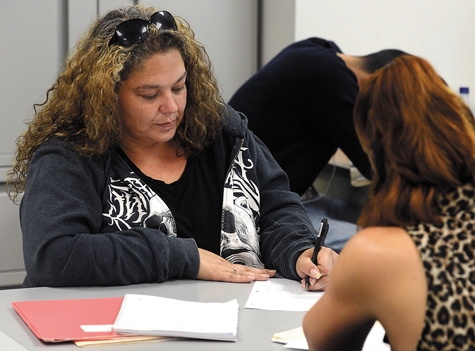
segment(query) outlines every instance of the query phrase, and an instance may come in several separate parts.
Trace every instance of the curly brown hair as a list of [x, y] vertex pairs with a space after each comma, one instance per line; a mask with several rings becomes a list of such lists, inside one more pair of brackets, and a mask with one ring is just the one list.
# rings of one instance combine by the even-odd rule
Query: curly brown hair
[[17, 138], [17, 149], [12, 169], [7, 173], [7, 184], [12, 186], [9, 192], [10, 197], [14, 202], [25, 189], [29, 163], [39, 145], [52, 138], [61, 138], [73, 147], [79, 154], [91, 157], [103, 155], [118, 144], [122, 136], [122, 122], [118, 106], [118, 89], [128, 76], [154, 54], [176, 49], [181, 53], [187, 73], [187, 102], [184, 118], [176, 132], [176, 139], [187, 157], [200, 152], [216, 138], [222, 126], [223, 99], [220, 94], [209, 57], [203, 45], [196, 39], [193, 31], [184, 19], [175, 17], [179, 30], [158, 30], [153, 26], [149, 26], [150, 34], [144, 42], [128, 47], [124, 47], [110, 42], [118, 25], [127, 20], [136, 18], [148, 20], [157, 9], [136, 4], [111, 11], [96, 20], [77, 43], [75, 50], [66, 61], [65, 69], [58, 77], [52, 87], [48, 89], [46, 100], [41, 104], [34, 104], [34, 117], [28, 124], [27, 130]]
[[438, 224], [440, 220], [436, 205], [440, 194], [475, 180], [475, 127], [473, 115], [465, 104], [444, 82], [426, 60], [415, 56], [403, 55], [375, 73], [361, 89], [355, 105], [355, 126], [360, 142], [372, 161], [374, 173], [370, 189], [370, 197], [360, 216], [358, 224], [363, 227], [379, 225], [403, 227], [421, 222]]

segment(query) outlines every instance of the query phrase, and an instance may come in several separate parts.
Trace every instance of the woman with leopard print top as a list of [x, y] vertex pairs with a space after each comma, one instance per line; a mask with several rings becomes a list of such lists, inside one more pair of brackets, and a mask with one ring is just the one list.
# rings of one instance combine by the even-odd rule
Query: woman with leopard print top
[[303, 326], [310, 350], [361, 350], [367, 335], [376, 320], [385, 328], [392, 350], [475, 350], [475, 262], [475, 126], [472, 113], [457, 95], [451, 91], [428, 62], [415, 56], [404, 55], [372, 75], [360, 92], [355, 107], [355, 124], [360, 141], [372, 162], [373, 174], [369, 200], [362, 212], [358, 224], [362, 229], [347, 243], [336, 263], [326, 292], [305, 316]]

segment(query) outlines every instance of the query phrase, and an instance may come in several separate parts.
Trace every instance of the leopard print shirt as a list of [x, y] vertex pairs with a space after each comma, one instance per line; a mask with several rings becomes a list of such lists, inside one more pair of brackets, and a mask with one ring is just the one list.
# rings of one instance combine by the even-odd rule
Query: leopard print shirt
[[405, 228], [413, 239], [420, 253], [425, 271], [428, 285], [428, 294], [424, 328], [416, 350], [475, 350], [475, 295], [474, 291], [475, 279], [475, 189], [474, 184], [468, 184], [440, 197], [439, 207], [443, 224], [439, 226], [431, 224], [423, 223]]

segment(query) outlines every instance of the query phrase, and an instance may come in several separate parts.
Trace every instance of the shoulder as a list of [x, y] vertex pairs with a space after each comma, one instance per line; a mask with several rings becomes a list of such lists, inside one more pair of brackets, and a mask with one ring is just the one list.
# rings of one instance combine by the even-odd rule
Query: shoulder
[[414, 253], [417, 254], [416, 248], [414, 243], [407, 231], [399, 227], [384, 227], [371, 227], [360, 230], [348, 243], [345, 247], [346, 251], [350, 254], [353, 254], [355, 250], [364, 251], [367, 255], [368, 259], [380, 259], [387, 256], [389, 253], [393, 254], [389, 258], [396, 259], [400, 257], [393, 257], [393, 255], [404, 255], [408, 249], [413, 249]]
[[[364, 309], [367, 317], [378, 320], [382, 323], [388, 334], [399, 340], [403, 334], [417, 340], [424, 319], [427, 295], [427, 283], [424, 269], [420, 254], [413, 240], [403, 228], [395, 227], [370, 227], [360, 231], [347, 243], [336, 263], [332, 276], [328, 289], [330, 291], [333, 282], [337, 291], [344, 291], [344, 298], [353, 301], [354, 305]], [[402, 322], [405, 326], [401, 327]]]
[[284, 77], [289, 80], [293, 77], [294, 81], [296, 76], [302, 79], [311, 75], [322, 74], [328, 69], [334, 69], [343, 63], [341, 61], [336, 54], [341, 50], [332, 42], [318, 38], [309, 38], [291, 44], [286, 47], [270, 60], [267, 64], [262, 67], [254, 77], [258, 77], [260, 81], [267, 81], [270, 79]]
[[78, 162], [80, 157], [71, 146], [70, 146], [63, 140], [58, 138], [54, 138], [46, 141], [40, 145], [38, 147], [33, 155], [32, 160], [32, 164], [40, 163], [45, 164], [53, 164], [57, 163], [61, 164], [71, 162]]
[[[404, 229], [395, 227], [371, 227], [360, 231], [347, 243], [336, 261], [326, 292], [309, 312], [304, 321], [304, 326], [310, 335], [312, 344], [327, 344], [327, 349], [348, 349], [341, 344], [350, 340], [355, 344], [359, 341], [366, 325], [376, 320], [381, 322], [394, 349], [403, 350], [413, 350], [416, 346], [423, 329], [427, 295], [427, 284], [422, 263], [416, 247], [410, 236]], [[355, 330], [359, 331], [357, 336]]]
[[[360, 231], [352, 238], [348, 242], [342, 251], [338, 261], [341, 261], [341, 265], [345, 265], [345, 270], [351, 271], [355, 279], [365, 281], [369, 278], [378, 275], [383, 280], [395, 278], [406, 270], [410, 270], [416, 265], [422, 266], [420, 255], [413, 240], [403, 228], [397, 227], [369, 227]], [[369, 289], [378, 289], [379, 283], [374, 286], [368, 286]], [[390, 273], [394, 276], [389, 278]]]
[[417, 249], [405, 229], [394, 227], [373, 227], [359, 231], [345, 246], [335, 264], [326, 292], [305, 317], [304, 328], [310, 336], [310, 342], [314, 345], [323, 345], [328, 349], [347, 349], [348, 342], [358, 345], [366, 327], [376, 320], [381, 322], [391, 342], [392, 349], [411, 350], [415, 348], [422, 332], [426, 308], [427, 288], [423, 267]]
[[[350, 239], [342, 251], [335, 265], [328, 289], [332, 289], [333, 284], [336, 292], [344, 294], [342, 298], [351, 300], [364, 307], [369, 314], [377, 319], [384, 319], [386, 314], [392, 310], [400, 308], [407, 304], [414, 306], [419, 306], [420, 301], [424, 302], [427, 295], [427, 286], [424, 269], [420, 255], [413, 240], [404, 229], [396, 227], [371, 227], [362, 230]], [[406, 293], [411, 290], [411, 295]], [[412, 300], [407, 300], [410, 295]]]
[[246, 116], [242, 113], [235, 110], [229, 105], [225, 104], [222, 115], [223, 123], [223, 130], [228, 133], [235, 137], [242, 138], [244, 137], [247, 130], [248, 125], [248, 121]]
[[49, 170], [56, 172], [64, 172], [68, 170], [76, 174], [81, 171], [84, 170], [89, 173], [98, 174], [98, 173], [102, 174], [109, 165], [111, 160], [111, 152], [99, 157], [88, 157], [80, 155], [74, 148], [74, 147], [63, 140], [59, 138], [54, 138], [42, 143], [35, 152], [31, 161], [31, 168], [36, 169], [42, 172]]
[[310, 38], [293, 44], [282, 51], [275, 59], [271, 67], [277, 66], [275, 74], [282, 74], [280, 71], [285, 67], [293, 76], [297, 76], [301, 79], [305, 79], [312, 88], [328, 94], [339, 96], [349, 91], [350, 96], [353, 98], [358, 91], [357, 81], [355, 75], [338, 54], [342, 52], [334, 42], [318, 38]]
[[317, 48], [334, 53], [335, 52], [341, 52], [340, 48], [332, 41], [320, 38], [314, 37], [309, 37], [311, 38], [304, 39], [291, 44], [286, 47], [283, 51], [288, 50], [292, 51], [293, 50], [307, 49], [308, 48], [313, 49]]

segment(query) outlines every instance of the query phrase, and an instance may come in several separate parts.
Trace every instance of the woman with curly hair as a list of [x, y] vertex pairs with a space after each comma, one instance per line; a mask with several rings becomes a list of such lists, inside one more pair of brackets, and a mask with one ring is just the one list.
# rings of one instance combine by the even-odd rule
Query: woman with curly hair
[[119, 285], [149, 282], [161, 282], [174, 278], [185, 278], [238, 282], [269, 279], [277, 271], [283, 276], [297, 281], [311, 275], [311, 289], [325, 289], [336, 253], [324, 247], [318, 255], [318, 267], [311, 262], [315, 231], [296, 194], [289, 191], [288, 180], [267, 149], [247, 128], [247, 119], [223, 103], [205, 49], [195, 38], [186, 21], [174, 17], [168, 12], [138, 5], [110, 11], [95, 22], [78, 43], [65, 68], [48, 92], [46, 102], [35, 107], [35, 116], [25, 133], [18, 138], [15, 163], [9, 175], [12, 200], [21, 200], [20, 213], [26, 270], [25, 287], [40, 286]]
[[311, 350], [361, 350], [366, 337], [374, 322], [379, 321], [384, 328], [392, 350], [475, 350], [475, 231], [475, 129], [474, 118], [468, 107], [444, 82], [426, 60], [415, 56], [403, 55], [375, 73], [363, 87], [356, 101], [354, 118], [358, 136], [372, 163], [374, 172], [368, 201], [357, 223], [363, 228], [346, 245], [336, 263], [327, 291], [305, 316], [303, 326]]

